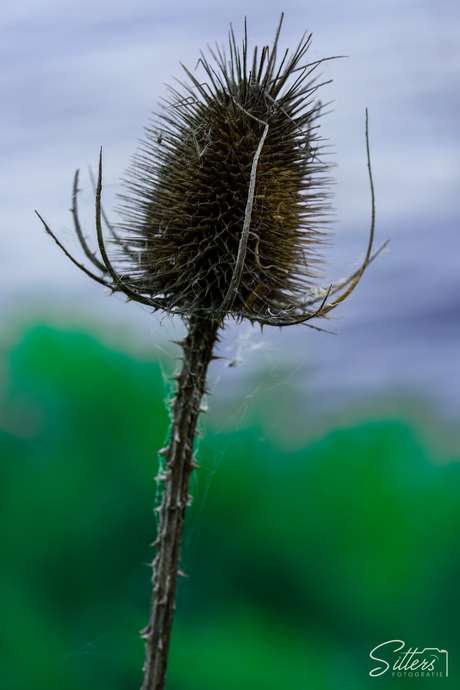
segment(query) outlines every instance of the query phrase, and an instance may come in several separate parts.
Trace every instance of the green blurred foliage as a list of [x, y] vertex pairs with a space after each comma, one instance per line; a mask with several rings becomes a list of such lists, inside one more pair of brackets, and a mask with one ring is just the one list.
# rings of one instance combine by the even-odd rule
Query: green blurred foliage
[[[370, 650], [386, 640], [401, 639], [409, 646], [446, 648], [450, 653], [450, 678], [418, 680], [431, 688], [459, 687], [460, 467], [456, 457], [440, 465], [413, 425], [399, 418], [358, 422], [351, 428], [336, 430], [299, 451], [288, 450], [272, 438], [262, 438], [256, 421], [217, 434], [210, 414], [197, 456], [202, 467], [193, 479], [194, 504], [188, 514], [182, 567], [188, 575], [179, 586], [168, 677], [168, 690], [278, 690], [282, 688], [321, 690], [363, 690], [376, 687], [414, 687], [416, 679], [370, 678]], [[36, 325], [4, 357], [0, 423], [0, 547], [2, 558], [0, 574], [0, 690], [36, 687], [51, 690], [134, 690], [140, 686], [144, 650], [137, 632], [147, 621], [150, 592], [148, 563], [153, 557], [156, 450], [163, 445], [169, 427], [161, 365], [109, 350], [91, 335]]]

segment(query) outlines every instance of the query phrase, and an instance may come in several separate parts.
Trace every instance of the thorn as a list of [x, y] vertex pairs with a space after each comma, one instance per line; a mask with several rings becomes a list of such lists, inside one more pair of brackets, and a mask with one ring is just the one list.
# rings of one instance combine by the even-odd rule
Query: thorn
[[151, 639], [152, 636], [152, 632], [150, 628], [150, 624], [140, 631], [140, 635], [141, 639], [145, 639], [146, 640]]

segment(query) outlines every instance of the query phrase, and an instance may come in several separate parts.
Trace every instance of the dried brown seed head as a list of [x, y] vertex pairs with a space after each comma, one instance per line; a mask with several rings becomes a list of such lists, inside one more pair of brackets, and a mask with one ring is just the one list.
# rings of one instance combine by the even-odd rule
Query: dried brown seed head
[[152, 299], [161, 298], [171, 312], [207, 314], [211, 317], [229, 315], [260, 320], [278, 314], [303, 300], [314, 279], [318, 277], [319, 247], [324, 240], [323, 226], [328, 208], [328, 165], [321, 160], [317, 120], [321, 112], [321, 103], [313, 101], [317, 85], [311, 75], [318, 63], [304, 64], [311, 37], [303, 39], [292, 56], [284, 55], [278, 66], [276, 53], [281, 22], [272, 49], [255, 50], [249, 67], [246, 36], [240, 51], [230, 30], [230, 58], [228, 62], [223, 51], [213, 54], [217, 70], [202, 56], [200, 61], [206, 73], [207, 83], [203, 84], [186, 69], [189, 81], [178, 91], [171, 88], [165, 110], [146, 131], [146, 138], [129, 171], [121, 209], [124, 218], [120, 257], [132, 288]]
[[[323, 107], [313, 99], [318, 86], [312, 74], [322, 60], [307, 64], [304, 59], [312, 37], [304, 37], [290, 59], [287, 51], [277, 66], [277, 49], [282, 16], [272, 49], [255, 50], [249, 70], [246, 33], [240, 53], [231, 29], [229, 61], [218, 48], [215, 70], [202, 54], [200, 61], [209, 81], [202, 83], [185, 68], [189, 81], [181, 84], [182, 92], [170, 88], [165, 110], [148, 130], [140, 152], [134, 156], [121, 206], [124, 221], [117, 231], [109, 222], [101, 206], [102, 180], [102, 151], [100, 157], [96, 196], [96, 231], [101, 260], [90, 250], [78, 221], [78, 169], [74, 178], [72, 212], [76, 234], [87, 258], [102, 275], [95, 274], [70, 254], [39, 214], [45, 229], [77, 267], [114, 292], [122, 292], [131, 300], [184, 317], [196, 315], [221, 323], [227, 315], [276, 326], [306, 323], [315, 318], [325, 317], [352, 293], [370, 262], [387, 246], [387, 241], [372, 257], [375, 211], [366, 110], [366, 144], [372, 204], [372, 220], [367, 251], [361, 267], [352, 275], [326, 288], [313, 287], [322, 260], [318, 250], [325, 240], [329, 208], [329, 165], [320, 158], [322, 147], [317, 121]], [[118, 251], [116, 258], [122, 270], [117, 270], [108, 256], [102, 229], [102, 218]], [[328, 298], [339, 293], [331, 303]]]

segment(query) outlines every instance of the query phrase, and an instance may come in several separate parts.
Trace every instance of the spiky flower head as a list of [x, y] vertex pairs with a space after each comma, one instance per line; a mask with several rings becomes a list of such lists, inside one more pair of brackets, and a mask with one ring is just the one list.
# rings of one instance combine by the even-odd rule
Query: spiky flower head
[[[121, 197], [122, 220], [117, 230], [108, 222], [101, 205], [102, 181], [102, 153], [100, 158], [96, 198], [96, 229], [101, 260], [90, 249], [81, 230], [77, 212], [78, 169], [74, 179], [72, 211], [76, 234], [87, 257], [102, 275], [96, 275], [69, 253], [38, 213], [47, 231], [70, 259], [89, 276], [114, 292], [123, 292], [129, 299], [182, 316], [202, 316], [218, 323], [228, 316], [279, 326], [301, 323], [326, 316], [354, 290], [369, 263], [381, 252], [387, 242], [371, 257], [375, 222], [374, 191], [371, 172], [366, 110], [366, 140], [372, 203], [372, 219], [367, 253], [361, 266], [353, 275], [326, 288], [313, 287], [322, 258], [319, 251], [325, 240], [324, 225], [329, 222], [329, 166], [321, 157], [323, 145], [317, 129], [322, 103], [314, 98], [319, 85], [313, 72], [323, 60], [310, 63], [305, 59], [312, 36], [304, 37], [291, 57], [288, 51], [278, 60], [277, 52], [282, 16], [272, 48], [255, 49], [249, 61], [246, 30], [240, 51], [231, 28], [229, 36], [229, 57], [218, 47], [211, 64], [202, 53], [200, 60], [206, 78], [204, 83], [184, 67], [188, 80], [177, 89], [170, 88], [161, 113], [154, 119], [124, 181], [128, 192]], [[105, 221], [117, 250], [118, 271], [109, 258], [103, 236], [101, 217]], [[331, 303], [329, 296], [342, 291]]]
[[198, 313], [212, 317], [231, 315], [263, 322], [301, 304], [318, 273], [319, 245], [325, 240], [321, 229], [328, 207], [327, 166], [321, 159], [317, 120], [321, 112], [321, 103], [314, 98], [318, 86], [311, 74], [319, 62], [309, 63], [305, 60], [311, 37], [304, 37], [291, 57], [287, 51], [279, 61], [277, 50], [281, 21], [271, 50], [266, 46], [249, 59], [246, 33], [240, 50], [231, 29], [229, 36], [229, 58], [223, 50], [212, 51], [213, 65], [202, 55], [200, 61], [207, 77], [204, 83], [184, 67], [188, 80], [180, 83], [179, 91], [170, 87], [163, 112], [157, 115], [133, 160], [126, 182], [128, 194], [123, 197], [121, 257], [133, 289], [154, 300], [159, 298], [168, 311], [183, 314]]

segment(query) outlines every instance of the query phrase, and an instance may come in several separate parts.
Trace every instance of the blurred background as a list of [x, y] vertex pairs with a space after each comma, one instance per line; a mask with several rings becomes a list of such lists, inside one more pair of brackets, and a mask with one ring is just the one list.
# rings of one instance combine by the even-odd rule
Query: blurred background
[[336, 221], [323, 284], [353, 273], [364, 254], [371, 215], [365, 151], [365, 108], [369, 108], [371, 152], [377, 204], [376, 244], [390, 238], [389, 250], [372, 264], [353, 296], [326, 325], [335, 335], [300, 327], [259, 331], [246, 324], [227, 324], [210, 372], [210, 395], [199, 450], [200, 469], [191, 489], [197, 500], [190, 511], [183, 566], [189, 577], [181, 581], [168, 676], [168, 690], [295, 687], [321, 690], [414, 684], [411, 678], [369, 678], [371, 649], [389, 639], [404, 639], [408, 647], [436, 647], [450, 651], [450, 678], [430, 678], [431, 687], [458, 687], [460, 649], [458, 579], [460, 565], [459, 472], [460, 367], [459, 274], [459, 112], [460, 14], [454, 0], [324, 1], [320, 3], [182, 2], [22, 1], [3, 9], [1, 22], [0, 127], [0, 374], [0, 541], [1, 547], [0, 688], [135, 688], [140, 685], [143, 650], [136, 631], [146, 623], [154, 531], [155, 450], [163, 444], [169, 423], [163, 400], [170, 395], [179, 350], [173, 343], [183, 332], [181, 324], [107, 294], [69, 262], [42, 228], [33, 211], [37, 208], [72, 253], [78, 254], [69, 211], [74, 170], [81, 168], [81, 218], [87, 237], [94, 238], [94, 196], [87, 171], [104, 148], [104, 207], [110, 212], [122, 187], [119, 183], [151, 113], [175, 77], [182, 78], [180, 61], [192, 70], [206, 44], [225, 44], [230, 22], [240, 40], [246, 15], [250, 47], [272, 43], [281, 12], [285, 13], [280, 49], [296, 47], [304, 31], [313, 33], [311, 60], [346, 54], [322, 65], [322, 102], [333, 101], [320, 125], [333, 150]]

